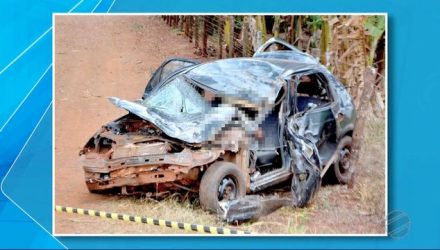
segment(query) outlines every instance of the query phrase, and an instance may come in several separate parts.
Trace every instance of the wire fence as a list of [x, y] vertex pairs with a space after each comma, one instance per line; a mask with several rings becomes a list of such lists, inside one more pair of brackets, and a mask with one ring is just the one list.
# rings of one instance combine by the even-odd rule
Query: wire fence
[[[212, 15], [208, 16], [197, 16], [181, 15], [179, 16], [162, 16], [168, 25], [183, 32], [184, 34], [194, 46], [198, 55], [206, 57], [226, 58], [235, 57], [247, 57], [252, 56], [256, 48], [261, 45], [265, 37], [259, 34], [255, 30], [256, 22], [253, 16], [216, 16]], [[268, 35], [271, 36], [270, 32]]]
[[[265, 15], [227, 15], [163, 15], [163, 20], [171, 27], [183, 33], [190, 43], [194, 43], [195, 54], [207, 58], [215, 58], [252, 57], [256, 49], [271, 37], [280, 38], [293, 45], [301, 51], [308, 53], [317, 59], [345, 83], [355, 100], [359, 99], [359, 92], [363, 87], [362, 72], [366, 69], [368, 54], [370, 49], [368, 45], [369, 38], [367, 33], [363, 31], [363, 25], [355, 25], [357, 21], [365, 23], [364, 17], [340, 16], [287, 15]], [[374, 65], [378, 70], [378, 77], [376, 85], [377, 93], [377, 100], [371, 101], [384, 112], [385, 54], [385, 43], [384, 36], [381, 40], [382, 47], [376, 50]]]
[[259, 46], [271, 37], [275, 36], [285, 40], [299, 49], [312, 55], [319, 59], [320, 41], [320, 33], [319, 22], [313, 23], [313, 19], [308, 16], [264, 16], [246, 15], [229, 16], [211, 15], [203, 16], [181, 15], [164, 15], [162, 17], [168, 25], [183, 32], [184, 34], [195, 47], [201, 56], [222, 58], [229, 57], [244, 57], [251, 56]]

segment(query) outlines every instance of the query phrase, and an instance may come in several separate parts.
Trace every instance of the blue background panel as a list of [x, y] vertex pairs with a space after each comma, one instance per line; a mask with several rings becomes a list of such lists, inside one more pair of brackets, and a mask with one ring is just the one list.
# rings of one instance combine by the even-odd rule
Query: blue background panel
[[[329, 248], [333, 247], [364, 248], [395, 248], [412, 247], [440, 248], [440, 202], [438, 198], [437, 169], [439, 164], [435, 157], [438, 150], [438, 98], [440, 73], [438, 69], [440, 54], [436, 47], [440, 37], [437, 26], [440, 22], [439, 2], [425, 0], [391, 1], [376, 0], [364, 1], [337, 0], [291, 1], [284, 0], [264, 1], [239, 1], [227, 0], [218, 2], [155, 0], [151, 1], [131, 0], [66, 0], [62, 1], [48, 0], [33, 1], [19, 0], [2, 0], [0, 4], [0, 82], [0, 174], [4, 195], [0, 195], [0, 247], [37, 248], [80, 248], [85, 247], [114, 248], [174, 248], [225, 247], [244, 248]], [[408, 214], [411, 222], [411, 229], [405, 237], [398, 239], [387, 237], [327, 237], [311, 238], [307, 237], [255, 238], [172, 237], [170, 241], [167, 237], [61, 237], [56, 239], [50, 235], [52, 228], [52, 77], [52, 13], [69, 13], [114, 13], [215, 12], [233, 13], [242, 12], [262, 13], [267, 12], [308, 12], [388, 12], [388, 81], [389, 125], [388, 141], [389, 145], [388, 182], [389, 211], [399, 210]]]

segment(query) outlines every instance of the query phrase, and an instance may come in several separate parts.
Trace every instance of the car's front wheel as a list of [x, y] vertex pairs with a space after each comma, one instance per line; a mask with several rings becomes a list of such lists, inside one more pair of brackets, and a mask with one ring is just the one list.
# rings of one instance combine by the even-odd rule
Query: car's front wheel
[[243, 174], [233, 163], [221, 161], [213, 164], [209, 167], [202, 177], [199, 189], [199, 198], [202, 208], [217, 213], [221, 213], [222, 211], [219, 203], [232, 200], [246, 196], [246, 182]]

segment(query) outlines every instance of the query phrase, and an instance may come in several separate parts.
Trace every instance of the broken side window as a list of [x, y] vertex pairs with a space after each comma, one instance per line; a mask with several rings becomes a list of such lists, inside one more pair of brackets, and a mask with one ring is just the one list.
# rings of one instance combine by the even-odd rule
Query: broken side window
[[328, 89], [328, 82], [326, 78], [322, 74], [318, 73], [313, 73], [309, 74], [302, 75], [299, 79], [299, 81], [296, 86], [297, 97], [296, 102], [296, 107], [299, 112], [303, 111], [311, 106], [322, 106], [330, 103], [330, 97]]

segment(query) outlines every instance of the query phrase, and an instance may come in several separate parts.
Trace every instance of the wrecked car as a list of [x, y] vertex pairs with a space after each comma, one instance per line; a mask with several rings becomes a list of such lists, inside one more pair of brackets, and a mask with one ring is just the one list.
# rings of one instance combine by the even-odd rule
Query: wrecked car
[[[80, 152], [87, 187], [91, 192], [116, 191], [124, 194], [147, 193], [158, 194], [181, 189], [198, 193], [201, 207], [227, 217], [235, 199], [235, 209], [245, 210], [246, 206], [236, 205], [256, 200], [239, 200], [247, 195], [255, 194], [283, 183], [290, 185], [292, 196], [287, 201], [301, 208], [308, 204], [321, 183], [321, 179], [330, 169], [341, 183], [348, 183], [353, 176], [350, 161], [352, 137], [356, 115], [352, 100], [345, 88], [331, 73], [314, 58], [298, 50], [282, 40], [270, 39], [257, 50], [253, 57], [217, 60], [204, 63], [178, 58], [172, 58], [164, 62], [155, 72], [148, 83], [141, 99], [133, 101], [112, 97], [108, 99], [117, 107], [127, 110], [128, 114], [103, 126], [93, 135]], [[281, 199], [280, 206], [286, 203]]]

